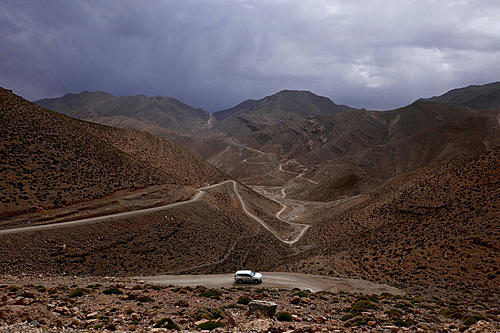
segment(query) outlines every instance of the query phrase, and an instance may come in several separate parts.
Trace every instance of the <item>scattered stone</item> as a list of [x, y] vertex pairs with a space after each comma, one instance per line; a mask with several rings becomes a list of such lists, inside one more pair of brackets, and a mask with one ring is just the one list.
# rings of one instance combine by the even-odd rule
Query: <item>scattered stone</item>
[[254, 300], [249, 303], [249, 314], [254, 314], [259, 313], [265, 316], [272, 318], [274, 317], [276, 312], [277, 306], [277, 304], [273, 302], [267, 301]]
[[92, 312], [86, 315], [87, 320], [88, 319], [92, 319], [95, 318], [98, 314], [98, 312]]
[[479, 320], [478, 322], [472, 325], [466, 330], [465, 329], [465, 333], [484, 333], [497, 331], [496, 330], [492, 323], [487, 322], [484, 320]]
[[23, 306], [31, 304], [29, 303], [31, 302], [27, 299], [20, 296], [18, 297], [14, 300], [14, 305], [23, 305]]

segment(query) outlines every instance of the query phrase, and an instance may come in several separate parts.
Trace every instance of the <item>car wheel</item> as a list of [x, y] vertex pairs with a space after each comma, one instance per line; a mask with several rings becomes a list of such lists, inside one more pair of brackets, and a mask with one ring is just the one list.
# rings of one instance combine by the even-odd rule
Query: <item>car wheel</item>
[[256, 284], [259, 284], [260, 283], [258, 279], [254, 280], [255, 285]]

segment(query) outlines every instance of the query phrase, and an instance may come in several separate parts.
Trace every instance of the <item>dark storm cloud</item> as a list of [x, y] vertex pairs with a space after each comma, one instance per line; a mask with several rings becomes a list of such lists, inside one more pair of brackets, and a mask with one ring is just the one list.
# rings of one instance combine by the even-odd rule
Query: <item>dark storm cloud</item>
[[85, 90], [103, 90], [119, 95], [141, 94], [173, 96], [191, 105], [213, 110], [233, 105], [247, 98], [259, 98], [283, 89], [306, 89], [352, 106], [372, 108], [389, 108], [406, 104], [419, 97], [442, 93], [449, 89], [474, 83], [483, 83], [500, 80], [500, 6], [496, 0], [444, 1], [398, 1], [262, 0], [232, 1], [228, 0], [136, 1], [66, 1], [14, 1], [0, 0], [0, 84], [29, 99], [35, 99]]

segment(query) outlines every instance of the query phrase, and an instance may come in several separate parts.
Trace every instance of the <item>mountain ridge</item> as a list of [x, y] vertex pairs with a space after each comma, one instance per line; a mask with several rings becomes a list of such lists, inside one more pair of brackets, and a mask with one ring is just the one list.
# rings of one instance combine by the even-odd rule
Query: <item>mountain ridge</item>
[[461, 88], [453, 89], [439, 96], [434, 96], [430, 98], [423, 98], [422, 100], [437, 102], [454, 105], [455, 106], [469, 107], [474, 109], [483, 110], [491, 109], [500, 107], [500, 81], [479, 85], [471, 85]]

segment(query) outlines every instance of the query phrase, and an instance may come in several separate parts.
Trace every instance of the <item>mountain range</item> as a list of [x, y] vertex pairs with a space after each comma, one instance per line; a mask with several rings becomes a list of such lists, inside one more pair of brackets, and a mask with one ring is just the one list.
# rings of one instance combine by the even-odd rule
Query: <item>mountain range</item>
[[[56, 273], [93, 274], [134, 274], [227, 272], [243, 267], [311, 273], [340, 277], [357, 277], [392, 284], [411, 292], [430, 293], [491, 300], [499, 294], [497, 252], [500, 247], [499, 226], [500, 83], [462, 88], [393, 110], [375, 111], [348, 107], [306, 91], [285, 90], [259, 100], [248, 100], [232, 108], [210, 114], [167, 97], [116, 97], [102, 92], [74, 94], [30, 103], [6, 90], [1, 90], [2, 162], [2, 220], [0, 234], [5, 245], [0, 261], [9, 270], [39, 272], [43, 268]], [[114, 207], [117, 212], [132, 211], [141, 205], [166, 208], [142, 215], [115, 218], [114, 222], [81, 225], [53, 232], [1, 234], [3, 229], [97, 216]], [[30, 243], [30, 258], [23, 254], [19, 245]], [[169, 209], [170, 202], [187, 202]], [[49, 245], [65, 243], [64, 249]]]

